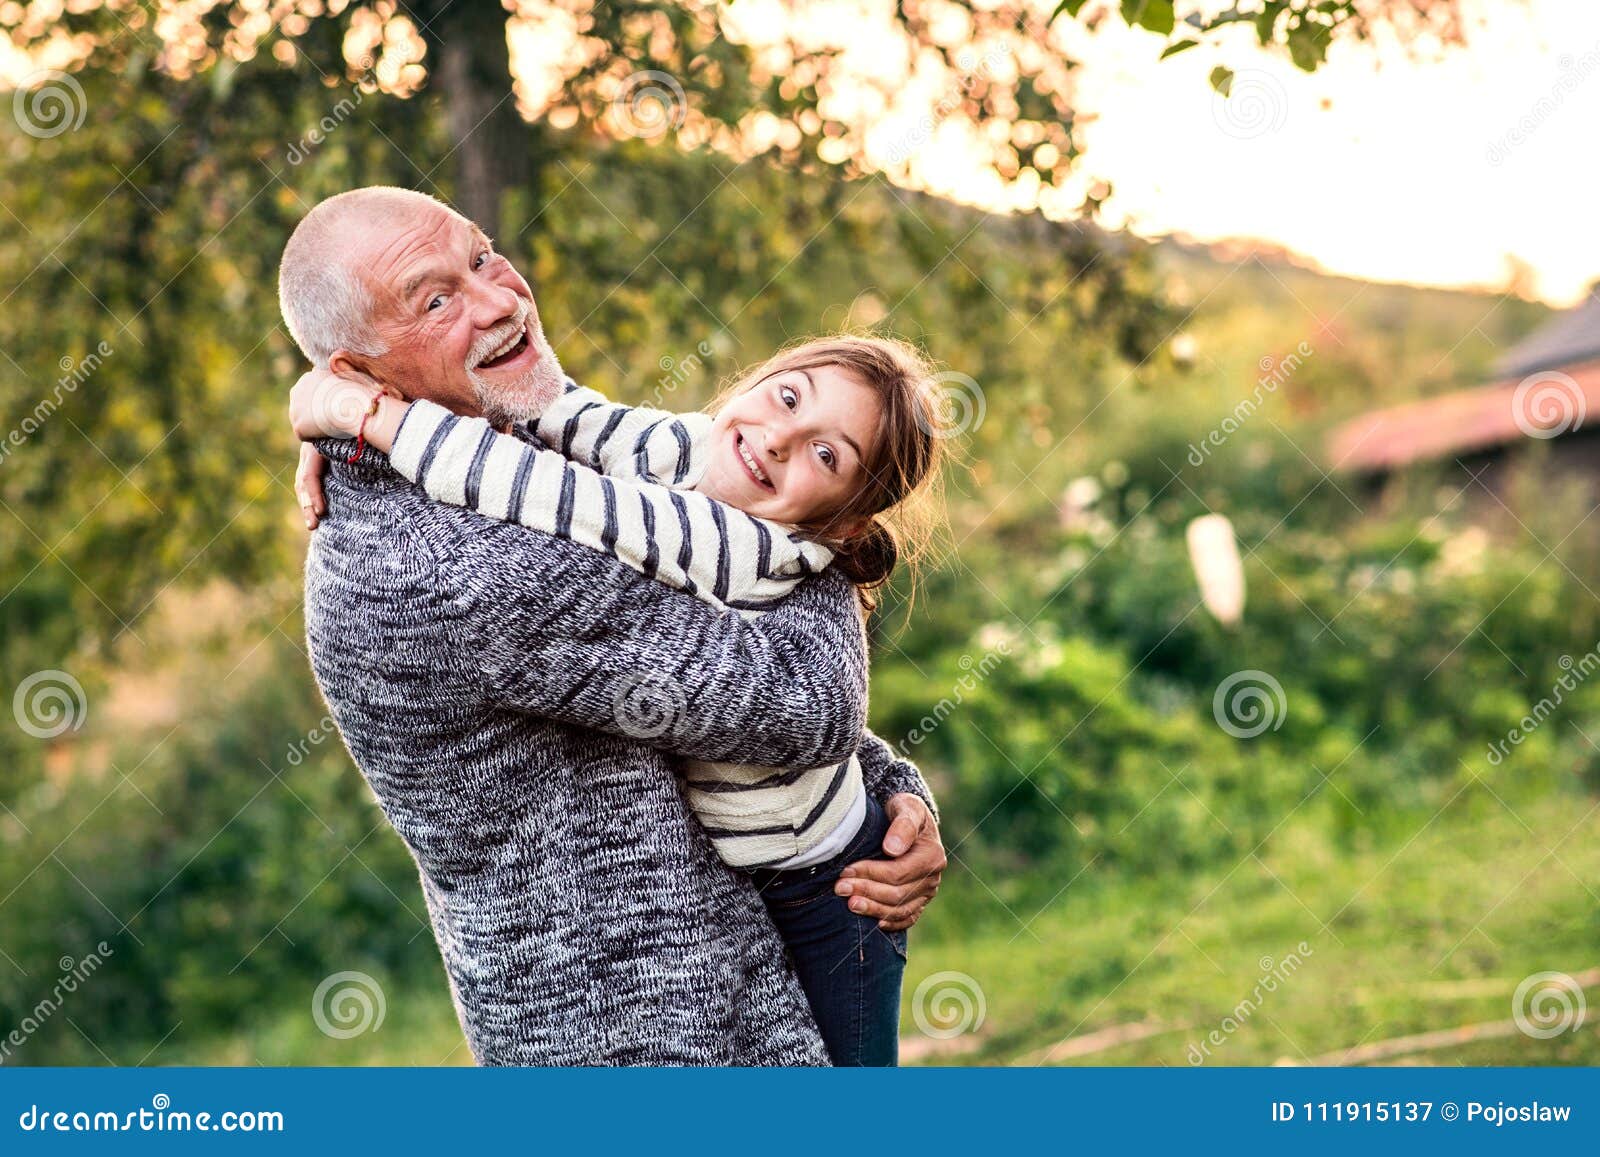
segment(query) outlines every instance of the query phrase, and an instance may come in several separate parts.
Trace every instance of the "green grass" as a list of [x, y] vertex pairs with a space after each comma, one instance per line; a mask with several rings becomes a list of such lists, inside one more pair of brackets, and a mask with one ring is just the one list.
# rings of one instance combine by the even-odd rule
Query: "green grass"
[[[1005, 916], [1011, 927], [963, 941], [927, 936], [913, 947], [903, 1036], [914, 1061], [969, 1064], [1068, 1063], [1143, 1065], [1262, 1065], [1320, 1057], [1365, 1043], [1470, 1024], [1512, 1020], [1512, 995], [1522, 978], [1542, 970], [1576, 974], [1599, 964], [1600, 813], [1592, 800], [1552, 796], [1506, 808], [1486, 788], [1468, 787], [1430, 818], [1419, 814], [1411, 838], [1358, 854], [1334, 855], [1312, 824], [1286, 825], [1244, 862], [1181, 880], [1096, 886], [1087, 874], [1044, 910]], [[1516, 1034], [1395, 1059], [1401, 1064], [1600, 1064], [1599, 1014], [1590, 1011], [1587, 1027], [1547, 1040]], [[980, 1028], [937, 1047], [919, 1030], [912, 1005], [917, 984], [941, 970], [964, 973], [983, 995], [986, 1015]], [[1050, 1054], [1059, 1042], [1116, 1026], [1155, 1020], [1170, 1030], [1067, 1061]], [[1297, 971], [1256, 998], [1253, 990], [1303, 940], [1309, 949]], [[1234, 1032], [1224, 1032], [1223, 1020], [1248, 998], [1253, 1006]], [[1214, 1029], [1224, 1034], [1208, 1055], [1190, 1052]]]
[[255, 1019], [235, 1036], [185, 1044], [180, 1035], [152, 1061], [161, 1063], [230, 1066], [266, 1065], [361, 1066], [459, 1066], [473, 1063], [451, 1004], [442, 968], [436, 986], [385, 986], [385, 1012], [381, 1025], [343, 1040], [325, 1035], [311, 1016], [310, 1002]]
[[[1552, 795], [1507, 807], [1486, 789], [1469, 786], [1430, 814], [1420, 812], [1404, 838], [1357, 854], [1336, 854], [1318, 832], [1316, 817], [1285, 824], [1252, 858], [1186, 879], [1102, 882], [1087, 871], [1045, 908], [1006, 912], [970, 874], [952, 873], [943, 921], [936, 905], [924, 934], [913, 936], [902, 1036], [910, 1063], [1001, 1065], [1051, 1063], [1182, 1066], [1270, 971], [1305, 941], [1300, 967], [1268, 993], [1202, 1063], [1216, 1065], [1295, 1063], [1394, 1037], [1512, 1019], [1512, 995], [1520, 979], [1543, 970], [1575, 974], [1600, 965], [1600, 812], [1594, 800]], [[469, 1064], [441, 974], [437, 986], [389, 986], [382, 1028], [344, 1041], [320, 1033], [304, 1005], [261, 1017], [227, 1040], [184, 1042], [181, 1031], [154, 1061], [216, 1064]], [[1520, 1033], [1392, 1058], [1389, 1063], [1512, 1065], [1600, 1064], [1600, 1013], [1591, 1011], [1586, 1026], [1544, 1041]], [[918, 984], [940, 971], [962, 973], [954, 985], [983, 994], [984, 1018], [978, 1030], [935, 1042], [920, 1030], [913, 1005]], [[1061, 1041], [1140, 1021], [1158, 1025], [1157, 1033], [1073, 1058], [1050, 1054]], [[925, 1000], [923, 1020], [938, 1032], [960, 1005]], [[979, 908], [981, 931], [957, 934]]]

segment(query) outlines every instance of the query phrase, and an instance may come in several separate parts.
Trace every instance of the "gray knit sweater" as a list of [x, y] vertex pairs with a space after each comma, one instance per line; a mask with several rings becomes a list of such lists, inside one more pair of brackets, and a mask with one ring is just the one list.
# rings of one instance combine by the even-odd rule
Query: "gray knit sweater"
[[[465, 418], [427, 400], [417, 400], [407, 411], [390, 447], [389, 464], [435, 499], [553, 534], [611, 554], [635, 570], [720, 608], [732, 607], [751, 617], [779, 604], [801, 582], [826, 568], [834, 554], [783, 525], [764, 520], [700, 494], [666, 485], [664, 479], [697, 480], [704, 474], [711, 417], [704, 414], [677, 415], [617, 404], [568, 380], [567, 389], [522, 436], [496, 432], [483, 417]], [[825, 861], [858, 832], [866, 814], [866, 790], [858, 759], [809, 769], [688, 760], [681, 764], [687, 802], [724, 861], [742, 869], [807, 866]], [[603, 473], [566, 455], [587, 455]], [[538, 441], [563, 449], [539, 450]], [[653, 711], [641, 721], [652, 727]], [[654, 696], [644, 687], [646, 706]]]
[[[817, 766], [857, 752], [875, 798], [910, 790], [933, 802], [917, 770], [863, 730], [866, 648], [850, 585], [829, 574], [808, 581], [777, 609], [755, 621], [710, 607], [578, 544], [432, 502], [369, 447], [359, 464], [346, 464], [350, 443], [328, 442], [327, 517], [313, 537], [306, 565], [305, 625], [315, 674], [351, 754], [415, 859], [463, 1030], [480, 1064], [826, 1064], [826, 1054], [779, 939], [749, 879], [722, 864], [685, 807], [666, 754], [780, 766]], [[655, 699], [649, 726], [639, 726], [641, 693]]]

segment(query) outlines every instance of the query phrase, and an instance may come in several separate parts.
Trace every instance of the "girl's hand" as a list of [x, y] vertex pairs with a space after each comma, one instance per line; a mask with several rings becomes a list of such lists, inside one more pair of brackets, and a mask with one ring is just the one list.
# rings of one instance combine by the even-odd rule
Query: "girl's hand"
[[326, 460], [314, 446], [307, 442], [302, 444], [299, 464], [295, 479], [295, 492], [307, 529], [312, 531], [317, 527], [320, 515], [326, 512], [326, 501], [322, 483], [322, 476], [326, 468]]
[[363, 417], [369, 413], [374, 397], [385, 391], [377, 382], [363, 376], [342, 376], [324, 368], [313, 368], [301, 376], [291, 391], [289, 410], [290, 420], [296, 436], [305, 442], [320, 437], [353, 438], [358, 434]]
[[367, 444], [384, 453], [389, 453], [409, 405], [397, 391], [361, 374], [336, 374], [326, 369], [314, 368], [302, 375], [291, 391], [289, 410], [292, 428], [303, 443], [295, 480], [297, 501], [308, 530], [314, 530], [327, 507], [322, 481], [328, 462], [309, 441], [319, 437], [352, 438], [364, 433]]

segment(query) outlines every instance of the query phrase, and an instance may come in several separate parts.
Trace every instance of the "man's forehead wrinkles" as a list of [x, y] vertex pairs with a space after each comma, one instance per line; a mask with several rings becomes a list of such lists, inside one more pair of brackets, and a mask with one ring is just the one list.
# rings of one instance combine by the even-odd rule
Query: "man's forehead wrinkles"
[[464, 238], [475, 247], [482, 234], [477, 226], [453, 218], [442, 221], [419, 222], [401, 230], [378, 251], [370, 268], [375, 278], [382, 281], [388, 293], [408, 297], [426, 278], [447, 276], [454, 252]]
[[431, 246], [431, 240], [424, 229], [414, 227], [401, 230], [388, 237], [373, 252], [368, 268], [371, 275], [377, 280], [391, 280], [407, 263], [424, 254]]

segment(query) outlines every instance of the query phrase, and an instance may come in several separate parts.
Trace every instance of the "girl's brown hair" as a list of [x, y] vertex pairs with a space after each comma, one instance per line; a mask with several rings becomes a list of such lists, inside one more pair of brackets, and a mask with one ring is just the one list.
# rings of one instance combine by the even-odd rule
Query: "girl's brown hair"
[[735, 396], [780, 373], [833, 365], [876, 393], [883, 409], [880, 427], [862, 463], [864, 483], [841, 508], [798, 529], [835, 552], [834, 565], [856, 584], [865, 610], [876, 607], [876, 590], [888, 580], [901, 560], [915, 566], [929, 546], [942, 521], [942, 476], [949, 454], [942, 393], [932, 364], [917, 348], [898, 339], [845, 334], [803, 341], [784, 349], [736, 378], [711, 405], [713, 412]]

